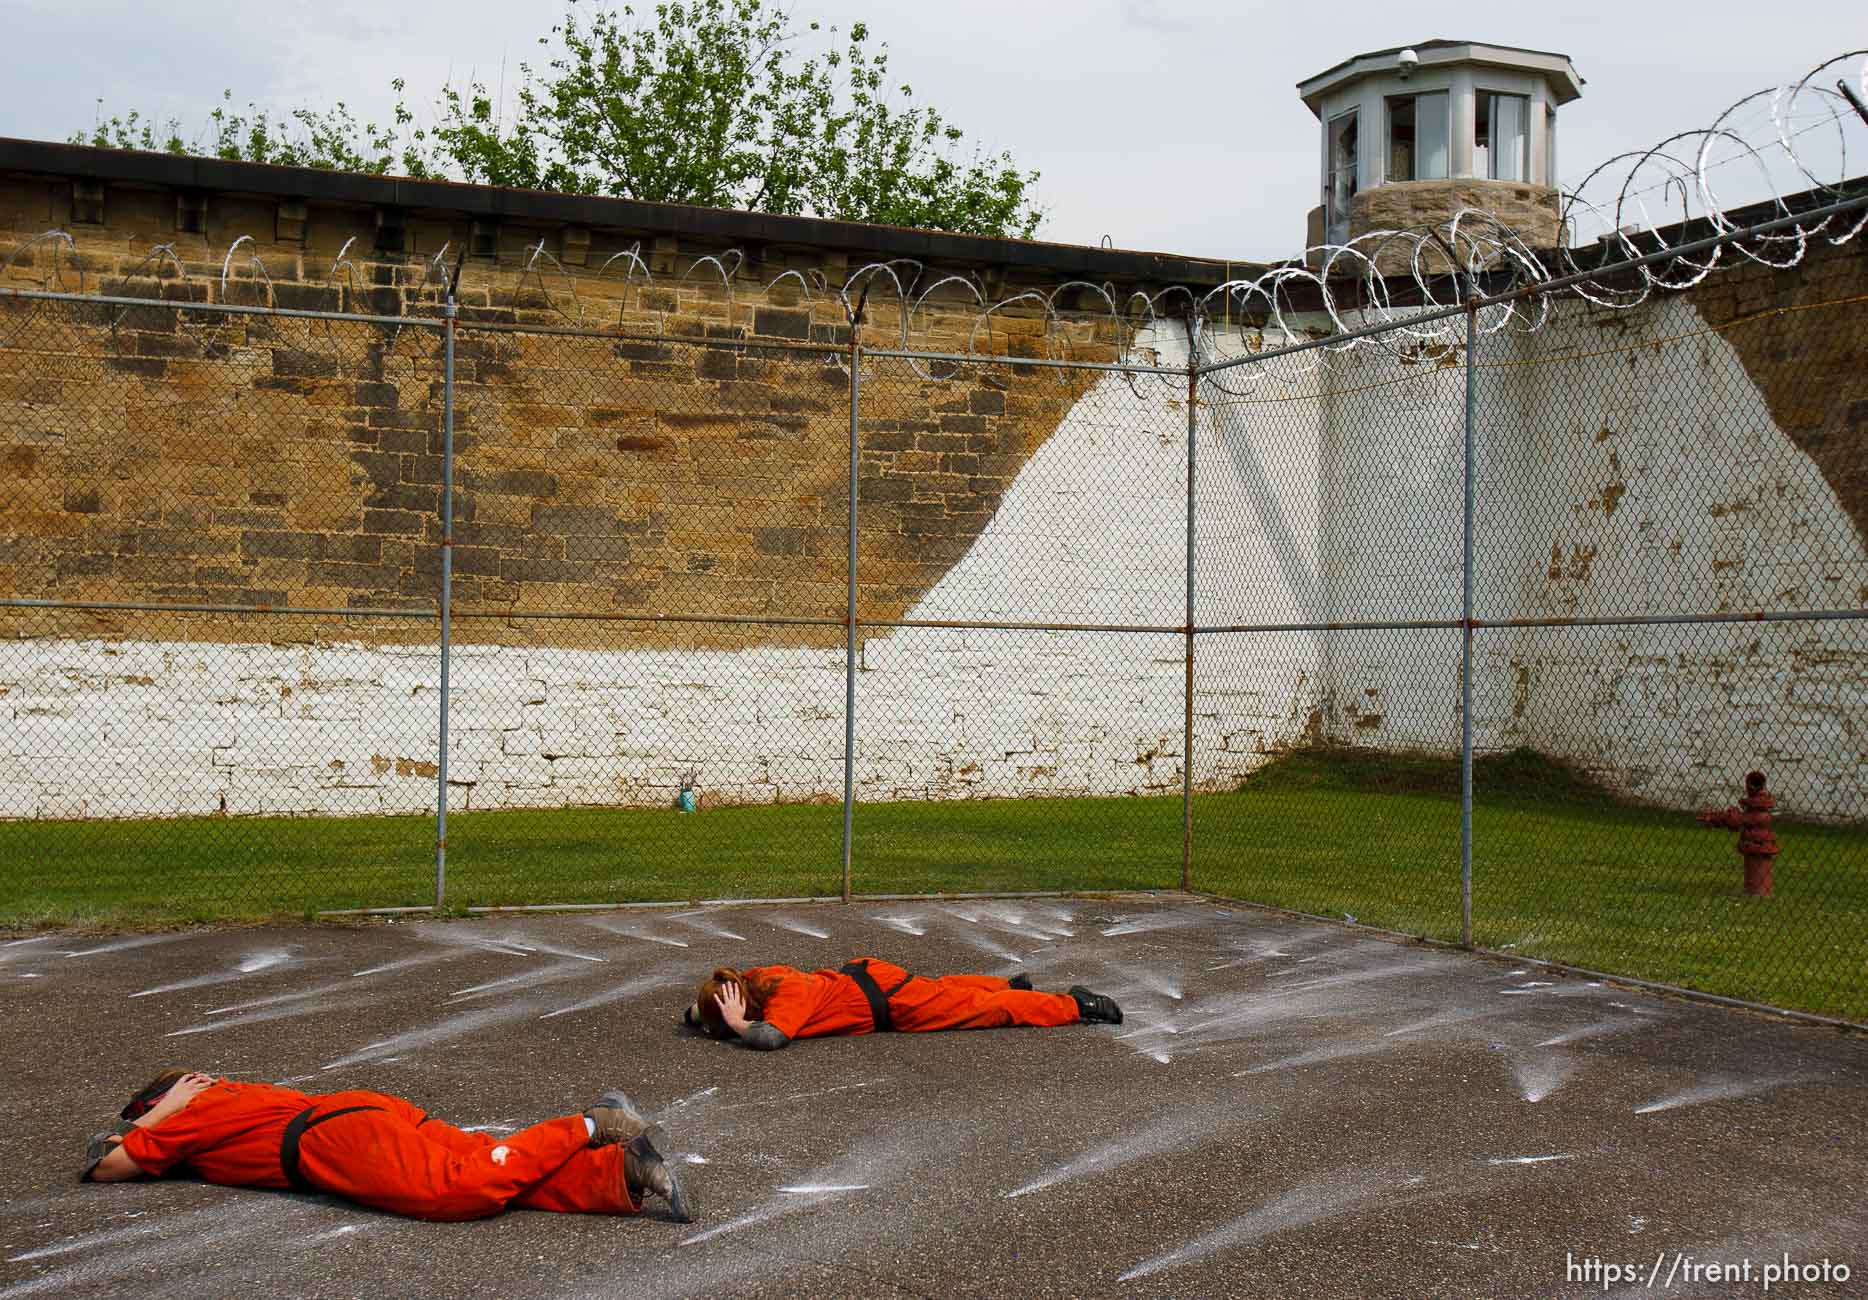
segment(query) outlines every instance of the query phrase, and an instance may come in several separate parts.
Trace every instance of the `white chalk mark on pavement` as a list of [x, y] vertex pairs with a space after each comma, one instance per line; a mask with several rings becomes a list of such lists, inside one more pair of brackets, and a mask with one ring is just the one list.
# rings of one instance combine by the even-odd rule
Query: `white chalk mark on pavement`
[[1797, 1081], [1789, 1076], [1750, 1080], [1731, 1079], [1711, 1081], [1666, 1097], [1635, 1109], [1635, 1115], [1645, 1115], [1681, 1107], [1731, 1099], [1749, 1098]]
[[242, 959], [232, 970], [202, 975], [146, 989], [130, 994], [131, 999], [237, 981], [265, 971], [285, 966], [299, 964], [287, 950], [265, 950], [255, 952]]
[[1317, 1222], [1346, 1215], [1376, 1204], [1389, 1208], [1419, 1196], [1425, 1180], [1417, 1176], [1403, 1180], [1380, 1174], [1367, 1178], [1328, 1176], [1300, 1187], [1236, 1219], [1173, 1250], [1145, 1261], [1119, 1275], [1117, 1282], [1127, 1282]]

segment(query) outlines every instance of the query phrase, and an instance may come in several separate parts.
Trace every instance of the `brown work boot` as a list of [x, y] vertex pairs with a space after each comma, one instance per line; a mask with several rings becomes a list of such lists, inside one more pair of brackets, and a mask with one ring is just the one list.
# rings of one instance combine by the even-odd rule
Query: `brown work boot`
[[627, 1142], [624, 1152], [624, 1171], [629, 1192], [639, 1205], [649, 1194], [664, 1197], [668, 1202], [671, 1216], [676, 1222], [689, 1223], [694, 1221], [693, 1204], [676, 1169], [666, 1162], [657, 1147], [652, 1132], [642, 1132]]
[[594, 1126], [589, 1145], [596, 1147], [625, 1143], [650, 1129], [650, 1124], [624, 1092], [614, 1089], [606, 1093], [583, 1114]]

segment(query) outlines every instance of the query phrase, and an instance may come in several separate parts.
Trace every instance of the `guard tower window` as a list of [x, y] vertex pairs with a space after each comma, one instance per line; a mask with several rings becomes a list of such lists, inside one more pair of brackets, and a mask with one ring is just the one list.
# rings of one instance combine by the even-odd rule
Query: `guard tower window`
[[1358, 115], [1354, 110], [1331, 119], [1328, 130], [1328, 168], [1325, 199], [1326, 219], [1326, 239], [1334, 244], [1347, 240], [1351, 202], [1359, 189], [1358, 158]]
[[1481, 91], [1476, 96], [1475, 115], [1474, 170], [1477, 175], [1499, 180], [1524, 181], [1529, 178], [1528, 155], [1528, 97]]
[[1393, 181], [1444, 179], [1449, 176], [1450, 134], [1449, 95], [1445, 92], [1437, 92], [1388, 99], [1389, 131], [1387, 179]]

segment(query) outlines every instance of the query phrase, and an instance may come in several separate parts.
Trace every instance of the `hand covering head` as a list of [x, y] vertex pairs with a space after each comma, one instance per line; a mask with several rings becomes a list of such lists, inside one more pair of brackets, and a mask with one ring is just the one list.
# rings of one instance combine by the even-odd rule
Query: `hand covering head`
[[748, 986], [743, 975], [733, 968], [721, 967], [700, 983], [695, 1002], [683, 1011], [683, 1024], [717, 1038], [731, 1038], [735, 1036], [724, 1020], [718, 1000], [719, 993], [729, 985], [738, 985], [742, 995], [750, 1002]]
[[127, 1121], [133, 1121], [140, 1118], [156, 1106], [175, 1084], [189, 1073], [187, 1069], [173, 1068], [163, 1072], [133, 1097], [120, 1113], [120, 1118]]

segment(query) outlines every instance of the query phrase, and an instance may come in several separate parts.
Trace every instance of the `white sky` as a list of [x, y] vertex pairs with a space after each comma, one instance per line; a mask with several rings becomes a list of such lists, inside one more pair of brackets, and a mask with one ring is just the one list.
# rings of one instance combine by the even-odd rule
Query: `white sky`
[[[1560, 120], [1562, 180], [1574, 181], [1598, 161], [1708, 122], [1749, 91], [1796, 79], [1830, 56], [1868, 46], [1868, 4], [1861, 0], [1703, 0], [1691, 5], [1572, 0], [1568, 5], [1321, 2], [1285, 4], [1190, 0], [791, 0], [794, 17], [841, 25], [860, 17], [891, 50], [891, 73], [976, 139], [1043, 173], [1036, 196], [1049, 213], [1039, 238], [1251, 260], [1288, 256], [1302, 246], [1304, 214], [1316, 202], [1317, 124], [1295, 95], [1294, 83], [1359, 52], [1446, 36], [1567, 53], [1588, 83]], [[107, 114], [136, 108], [198, 129], [227, 87], [237, 102], [279, 107], [344, 100], [362, 117], [387, 118], [393, 77], [406, 78], [412, 104], [426, 105], [448, 77], [516, 85], [520, 61], [547, 62], [537, 42], [563, 10], [557, 0], [322, 0], [300, 12], [237, 0], [9, 0], [0, 56], [0, 135], [60, 140], [92, 123], [100, 97]], [[1868, 157], [1850, 161], [1850, 174], [1868, 173]]]

